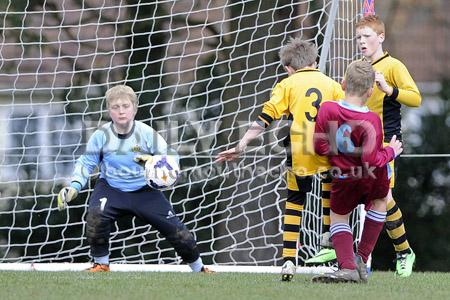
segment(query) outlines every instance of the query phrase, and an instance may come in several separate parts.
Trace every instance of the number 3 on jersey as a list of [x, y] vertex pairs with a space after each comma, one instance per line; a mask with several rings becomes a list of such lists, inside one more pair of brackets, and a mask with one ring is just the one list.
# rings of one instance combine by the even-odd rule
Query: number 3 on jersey
[[311, 88], [307, 90], [305, 95], [306, 97], [310, 97], [313, 94], [315, 94], [316, 98], [316, 100], [311, 103], [312, 107], [314, 107], [316, 111], [314, 116], [311, 115], [310, 112], [305, 112], [305, 115], [308, 121], [315, 122], [316, 122], [316, 118], [319, 110], [322, 99], [322, 95], [320, 91], [316, 88]]

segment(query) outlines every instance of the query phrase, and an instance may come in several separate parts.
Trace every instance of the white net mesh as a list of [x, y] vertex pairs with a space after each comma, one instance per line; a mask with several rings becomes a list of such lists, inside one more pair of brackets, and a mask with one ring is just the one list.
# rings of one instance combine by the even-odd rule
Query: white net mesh
[[[354, 23], [361, 10], [360, 1], [339, 1], [334, 27], [329, 43], [324, 42], [332, 4], [332, 0], [314, 1], [251, 1], [203, 0], [170, 1], [108, 0], [100, 1], [54, 0], [1, 1], [0, 70], [0, 262], [86, 262], [89, 258], [89, 248], [85, 239], [85, 223], [87, 204], [94, 180], [83, 190], [66, 212], [56, 210], [56, 196], [61, 187], [67, 184], [75, 161], [83, 151], [88, 138], [96, 128], [108, 120], [103, 97], [105, 91], [113, 85], [126, 83], [136, 90], [140, 101], [137, 118], [156, 128], [180, 154], [183, 173], [181, 182], [167, 195], [180, 217], [196, 236], [205, 262], [217, 264], [279, 265], [281, 261], [282, 235], [282, 214], [286, 192], [284, 161], [286, 156], [281, 142], [287, 126], [283, 120], [269, 127], [262, 139], [255, 142], [248, 153], [236, 163], [214, 164], [214, 155], [234, 144], [260, 112], [263, 102], [268, 100], [272, 87], [285, 76], [278, 59], [278, 51], [290, 36], [299, 36], [319, 44], [319, 52], [329, 45], [328, 55], [320, 57], [326, 62], [326, 73], [340, 81], [348, 62], [355, 58], [356, 50], [352, 39]], [[134, 218], [124, 218], [115, 225], [111, 240], [111, 262], [146, 263], [179, 263], [179, 259], [166, 241], [151, 227]], [[320, 216], [319, 186], [315, 181], [315, 188], [309, 198], [303, 220], [300, 254], [302, 258], [312, 255], [317, 249], [321, 223]]]

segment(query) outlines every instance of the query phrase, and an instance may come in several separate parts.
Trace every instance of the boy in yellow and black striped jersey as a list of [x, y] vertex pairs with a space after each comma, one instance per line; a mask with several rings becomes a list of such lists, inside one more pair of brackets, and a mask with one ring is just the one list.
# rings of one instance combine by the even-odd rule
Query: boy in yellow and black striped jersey
[[[311, 191], [313, 175], [330, 169], [327, 158], [316, 155], [313, 146], [313, 137], [316, 117], [321, 104], [325, 101], [342, 99], [344, 95], [340, 84], [318, 71], [316, 62], [318, 51], [314, 44], [296, 38], [291, 40], [280, 51], [280, 60], [289, 77], [284, 79], [274, 87], [270, 100], [265, 103], [262, 112], [235, 148], [224, 151], [218, 154], [217, 162], [236, 159], [245, 149], [249, 142], [258, 136], [274, 120], [286, 115], [291, 124], [290, 133], [285, 144], [287, 149], [287, 172], [288, 194], [285, 208], [283, 242], [283, 257], [285, 262], [282, 268], [282, 280], [290, 281], [295, 273], [297, 253], [297, 242], [299, 238], [302, 213], [307, 193]], [[329, 208], [329, 198], [331, 178], [322, 180], [322, 190]]]
[[[356, 37], [357, 43], [363, 55], [363, 60], [369, 61], [372, 65], [376, 73], [375, 81], [376, 86], [372, 95], [367, 102], [368, 108], [379, 115], [382, 121], [385, 145], [395, 134], [400, 141], [401, 139], [401, 105], [405, 105], [409, 107], [418, 107], [421, 103], [421, 95], [415, 83], [404, 64], [383, 51], [382, 44], [385, 38], [385, 26], [381, 19], [375, 15], [371, 15], [363, 18], [356, 23]], [[415, 261], [415, 255], [408, 242], [401, 212], [392, 195], [392, 189], [395, 183], [395, 176], [397, 175], [396, 160], [390, 162], [392, 173], [390, 185], [391, 189], [388, 195], [386, 226], [387, 232], [393, 242], [394, 247], [397, 254], [396, 274], [402, 277], [407, 277], [411, 275], [413, 266]]]

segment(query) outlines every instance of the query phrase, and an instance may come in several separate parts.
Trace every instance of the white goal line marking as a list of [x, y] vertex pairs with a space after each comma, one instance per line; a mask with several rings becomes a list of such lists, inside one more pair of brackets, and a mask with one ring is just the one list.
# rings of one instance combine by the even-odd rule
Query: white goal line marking
[[[91, 263], [0, 263], [0, 270], [5, 271], [53, 271], [57, 272], [64, 271], [81, 271], [85, 270], [91, 266]], [[147, 265], [141, 264], [117, 264], [112, 263], [110, 266], [112, 272], [192, 272], [188, 265], [163, 265], [151, 264]], [[241, 266], [211, 265], [206, 266], [217, 273], [260, 273], [281, 274], [281, 267], [275, 266]], [[318, 274], [335, 271], [335, 268], [321, 266], [319, 267], [297, 267], [297, 274]]]

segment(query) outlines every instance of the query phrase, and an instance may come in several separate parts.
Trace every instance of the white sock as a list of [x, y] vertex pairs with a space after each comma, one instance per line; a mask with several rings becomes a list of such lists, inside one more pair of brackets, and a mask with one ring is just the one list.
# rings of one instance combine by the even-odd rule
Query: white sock
[[202, 270], [203, 264], [201, 257], [200, 256], [197, 260], [191, 263], [189, 263], [189, 265], [193, 272], [200, 272]]
[[105, 256], [98, 257], [94, 257], [94, 262], [99, 264], [108, 265], [109, 265], [109, 255], [105, 255]]

